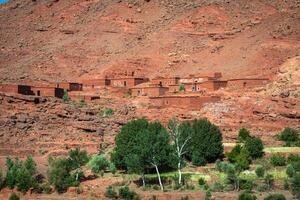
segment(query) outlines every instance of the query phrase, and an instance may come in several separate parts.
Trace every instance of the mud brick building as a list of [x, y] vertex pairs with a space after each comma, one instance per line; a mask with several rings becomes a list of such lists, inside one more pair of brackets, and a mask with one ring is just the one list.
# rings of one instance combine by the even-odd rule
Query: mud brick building
[[131, 95], [134, 96], [157, 96], [164, 95], [167, 91], [168, 93], [169, 88], [168, 87], [164, 87], [159, 85], [144, 83], [145, 84], [140, 84], [132, 88], [131, 89]]
[[175, 85], [179, 84], [180, 77], [155, 77], [157, 78], [153, 78], [151, 81], [152, 84], [154, 84], [162, 86], [166, 86]]
[[6, 93], [10, 93], [26, 95], [34, 95], [33, 91], [31, 90], [31, 86], [26, 85], [22, 85], [6, 84], [0, 84], [0, 92]]
[[56, 87], [59, 88], [61, 88], [68, 91], [82, 91], [82, 84], [78, 83], [71, 83], [67, 82], [63, 82], [61, 83], [57, 83]]
[[70, 91], [69, 96], [71, 99], [72, 100], [81, 100], [88, 101], [92, 101], [100, 99], [100, 96], [99, 95], [83, 94], [74, 94], [71, 92]]
[[240, 89], [251, 88], [261, 86], [267, 85], [265, 84], [269, 83], [269, 79], [263, 78], [242, 78], [240, 79], [231, 79], [227, 80], [227, 87], [233, 89]]
[[190, 110], [194, 110], [201, 109], [205, 103], [209, 103], [216, 102], [220, 100], [220, 97], [216, 96], [180, 96], [174, 95], [172, 96], [164, 96], [154, 97], [150, 97], [150, 100], [153, 106], [161, 108], [171, 107], [188, 109]]
[[49, 97], [53, 97], [62, 98], [64, 94], [64, 89], [60, 88], [53, 87], [41, 86], [34, 86], [33, 85], [32, 90], [34, 94], [34, 95], [38, 96]]
[[111, 85], [111, 80], [107, 78], [102, 78], [104, 79], [96, 79], [86, 80], [82, 81], [83, 89], [83, 90], [88, 89], [100, 88], [103, 87]]
[[198, 83], [207, 81], [218, 80], [222, 77], [222, 74], [219, 72], [216, 72], [212, 73], [204, 73], [193, 75], [187, 76], [189, 77], [182, 78], [180, 79], [180, 83], [184, 84], [187, 83]]
[[128, 88], [133, 87], [139, 84], [144, 83], [149, 81], [149, 79], [148, 78], [140, 77], [122, 77], [118, 78], [112, 78], [111, 81], [111, 86], [116, 87], [124, 87]]

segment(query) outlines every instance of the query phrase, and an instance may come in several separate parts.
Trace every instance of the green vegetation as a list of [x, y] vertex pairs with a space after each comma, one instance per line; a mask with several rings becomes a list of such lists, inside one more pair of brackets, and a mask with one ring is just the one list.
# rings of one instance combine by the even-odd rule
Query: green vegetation
[[263, 199], [266, 200], [286, 200], [285, 196], [282, 194], [271, 194], [265, 198]]
[[64, 93], [62, 98], [64, 102], [68, 102], [70, 99], [68, 93], [68, 91], [66, 90], [64, 90]]
[[285, 142], [285, 146], [289, 146], [287, 147], [294, 146], [299, 146], [299, 135], [298, 131], [292, 128], [286, 127], [288, 128], [285, 128], [282, 132], [277, 135], [277, 139], [281, 141]]
[[9, 200], [20, 200], [19, 196], [15, 193], [14, 192], [12, 193], [11, 194], [9, 198]]
[[257, 177], [261, 178], [264, 177], [265, 173], [265, 168], [263, 166], [259, 165], [256, 167], [256, 168], [255, 172], [257, 176]]
[[92, 172], [95, 173], [101, 173], [101, 172], [106, 170], [109, 165], [109, 162], [104, 155], [96, 155], [92, 157], [89, 162], [88, 165], [90, 167]]
[[112, 186], [109, 186], [106, 188], [105, 195], [107, 198], [116, 199], [118, 195], [117, 194], [117, 193], [113, 188]]
[[300, 174], [298, 171], [293, 177], [291, 181], [291, 189], [292, 193], [294, 196], [295, 197], [299, 199], [300, 197]]
[[114, 110], [112, 108], [108, 108], [104, 111], [103, 116], [104, 117], [109, 117], [113, 115], [114, 114]]
[[257, 198], [255, 195], [250, 193], [250, 192], [245, 191], [243, 192], [239, 195], [238, 200], [256, 200]]
[[264, 148], [263, 144], [261, 139], [257, 137], [250, 137], [248, 138], [247, 138], [244, 144], [244, 147], [248, 150], [249, 154], [253, 160], [254, 159], [261, 158], [264, 154], [263, 150]]
[[239, 131], [238, 136], [238, 141], [241, 142], [245, 142], [246, 140], [246, 139], [250, 138], [250, 131], [249, 130], [245, 128], [241, 128]]
[[133, 191], [132, 191], [126, 186], [124, 187], [123, 187], [119, 189], [119, 193], [120, 199], [125, 200], [136, 200], [140, 199], [138, 195], [138, 194]]
[[185, 91], [185, 86], [182, 84], [180, 84], [179, 89], [180, 92]]

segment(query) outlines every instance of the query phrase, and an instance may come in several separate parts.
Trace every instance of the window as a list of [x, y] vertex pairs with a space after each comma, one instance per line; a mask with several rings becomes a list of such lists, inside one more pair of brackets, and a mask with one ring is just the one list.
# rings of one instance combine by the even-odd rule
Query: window
[[246, 87], [246, 82], [243, 82], [243, 87]]
[[37, 96], [40, 96], [40, 90], [37, 91]]
[[126, 87], [127, 86], [127, 82], [125, 80], [124, 82], [124, 86]]

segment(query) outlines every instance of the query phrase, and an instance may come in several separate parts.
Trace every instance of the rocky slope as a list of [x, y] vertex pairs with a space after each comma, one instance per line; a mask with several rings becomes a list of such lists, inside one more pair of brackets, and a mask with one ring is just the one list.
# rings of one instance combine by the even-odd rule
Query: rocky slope
[[13, 0], [6, 4], [0, 5], [0, 82], [8, 82], [25, 79], [40, 80], [70, 80], [101, 76], [102, 73], [111, 74], [123, 73], [124, 70], [134, 70], [138, 74], [150, 76], [163, 75], [185, 75], [203, 71], [221, 71], [225, 77], [272, 77], [278, 70], [279, 65], [289, 58], [299, 55], [300, 43], [300, 2], [296, 0], [285, 1], [271, 0], [238, 1], [230, 0], [197, 0], [191, 1], [179, 0], [173, 1], [145, 0], [89, 0], [85, 1], [73, 0]]

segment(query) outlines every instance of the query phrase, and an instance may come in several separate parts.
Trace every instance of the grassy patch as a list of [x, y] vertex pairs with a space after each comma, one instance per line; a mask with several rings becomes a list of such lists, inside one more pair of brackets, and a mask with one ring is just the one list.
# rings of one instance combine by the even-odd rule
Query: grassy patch
[[266, 147], [264, 150], [265, 153], [300, 153], [300, 147]]

